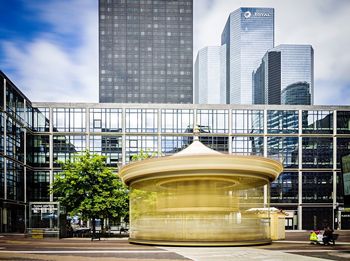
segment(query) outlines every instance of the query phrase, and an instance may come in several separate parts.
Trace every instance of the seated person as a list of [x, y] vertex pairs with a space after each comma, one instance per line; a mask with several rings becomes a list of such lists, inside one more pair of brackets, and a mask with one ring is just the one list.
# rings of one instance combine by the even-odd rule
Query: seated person
[[328, 245], [331, 240], [333, 240], [333, 229], [329, 227], [331, 226], [326, 226], [324, 230], [323, 237], [323, 243], [326, 245]]

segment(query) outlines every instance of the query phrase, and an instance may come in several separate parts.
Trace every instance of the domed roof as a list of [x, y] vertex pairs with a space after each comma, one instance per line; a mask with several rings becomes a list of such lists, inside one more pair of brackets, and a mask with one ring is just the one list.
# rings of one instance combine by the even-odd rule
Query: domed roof
[[256, 177], [256, 180], [265, 184], [276, 179], [283, 170], [283, 166], [280, 162], [267, 158], [256, 156], [249, 156], [225, 154], [216, 151], [209, 148], [199, 141], [199, 128], [194, 129], [194, 138], [193, 143], [183, 150], [171, 156], [166, 157], [154, 158], [133, 162], [121, 168], [119, 172], [119, 176], [126, 185], [130, 185], [131, 183], [145, 179], [149, 180], [151, 179], [158, 180], [162, 178], [166, 178], [203, 177], [235, 177], [240, 176], [245, 177]]
[[172, 157], [185, 156], [204, 155], [218, 155], [223, 154], [219, 152], [209, 148], [202, 143], [197, 139], [195, 138], [193, 142], [187, 147], [179, 152], [176, 153], [171, 156]]

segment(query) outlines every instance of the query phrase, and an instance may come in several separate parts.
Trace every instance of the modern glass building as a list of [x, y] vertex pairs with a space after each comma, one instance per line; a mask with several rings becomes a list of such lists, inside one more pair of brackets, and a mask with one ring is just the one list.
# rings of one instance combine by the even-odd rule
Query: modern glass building
[[194, 103], [199, 104], [225, 104], [226, 102], [226, 44], [221, 46], [209, 46], [201, 49], [198, 52], [195, 63], [195, 72]]
[[[294, 104], [309, 105], [313, 104], [314, 69], [314, 62], [313, 49], [311, 45], [301, 45], [281, 44], [267, 51], [257, 69], [253, 71], [253, 104]], [[304, 85], [303, 93], [308, 92], [304, 98], [301, 98], [302, 94], [290, 96], [293, 88], [296, 92], [295, 85], [300, 85], [301, 81], [308, 85], [307, 91]], [[288, 99], [281, 100], [281, 91], [284, 92], [284, 99], [288, 93]], [[284, 91], [288, 86], [289, 90]], [[271, 99], [270, 95], [275, 96]]]
[[[27, 227], [29, 202], [55, 202], [56, 196], [48, 193], [48, 188], [57, 173], [61, 171], [58, 160], [65, 160], [86, 149], [107, 156], [109, 165], [117, 170], [118, 166], [129, 162], [132, 156], [142, 150], [156, 153], [160, 156], [170, 155], [188, 146], [193, 139], [193, 125], [199, 125], [201, 130], [200, 138], [202, 142], [211, 148], [228, 154], [247, 155], [258, 155], [280, 160], [284, 166], [284, 171], [271, 186], [271, 205], [288, 212], [286, 229], [306, 229], [321, 228], [324, 221], [333, 222], [335, 227], [350, 229], [350, 220], [344, 211], [340, 161], [342, 156], [350, 154], [350, 106], [236, 105], [171, 104], [58, 103], [30, 102], [12, 82], [1, 71], [0, 76], [0, 134], [0, 190], [1, 232], [22, 232]], [[269, 196], [266, 192], [265, 199], [267, 203]]]
[[253, 71], [253, 89], [252, 93], [253, 97], [253, 104], [281, 104], [281, 53], [272, 51], [266, 53], [263, 58], [261, 63], [257, 70]]
[[221, 45], [226, 44], [227, 48], [226, 68], [227, 76], [226, 80], [227, 104], [252, 104], [252, 73], [258, 66], [261, 61], [261, 59], [268, 50], [274, 47], [274, 8], [240, 8], [231, 13], [227, 21], [221, 37]]
[[193, 0], [142, 0], [138, 1], [126, 0], [99, 0], [99, 101], [116, 103], [193, 103]]

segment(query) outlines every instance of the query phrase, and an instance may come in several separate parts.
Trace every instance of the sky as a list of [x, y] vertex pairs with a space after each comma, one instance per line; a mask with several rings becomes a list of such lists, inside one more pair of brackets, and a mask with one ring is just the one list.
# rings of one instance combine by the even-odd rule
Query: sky
[[[31, 101], [70, 102], [98, 102], [98, 0], [0, 0], [0, 68]], [[275, 8], [275, 45], [284, 44], [311, 44], [314, 49], [315, 66], [314, 70], [315, 86], [315, 105], [350, 105], [350, 0], [344, 0], [194, 0], [194, 58], [200, 48], [212, 45], [220, 45], [220, 37], [228, 16], [233, 11], [240, 7], [270, 7]]]

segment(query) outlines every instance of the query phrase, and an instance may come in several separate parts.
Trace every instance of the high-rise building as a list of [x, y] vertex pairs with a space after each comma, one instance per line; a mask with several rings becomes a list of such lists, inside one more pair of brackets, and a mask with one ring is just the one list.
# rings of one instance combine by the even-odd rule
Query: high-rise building
[[272, 51], [265, 54], [259, 67], [253, 73], [253, 93], [252, 91], [253, 99], [253, 104], [281, 104], [281, 53]]
[[[314, 102], [314, 53], [313, 49], [311, 45], [284, 44], [282, 44], [275, 47], [272, 51], [281, 51], [281, 89], [282, 91], [289, 86], [295, 83], [306, 82], [309, 86], [309, 91], [311, 96], [310, 103], [307, 105], [312, 105]], [[301, 100], [300, 103], [297, 101], [291, 101], [287, 104], [304, 104], [304, 100]]]
[[274, 8], [240, 8], [231, 13], [227, 21], [221, 37], [221, 43], [227, 46], [227, 70], [226, 81], [227, 103], [232, 104], [252, 104], [252, 71], [258, 67], [261, 59], [268, 50], [274, 47]]
[[202, 49], [198, 52], [195, 63], [195, 75], [194, 98], [194, 103], [199, 104], [225, 104], [226, 102], [226, 44], [221, 46], [209, 46]]
[[156, 0], [141, 1], [99, 0], [99, 102], [133, 103], [193, 103], [193, 0]]
[[[259, 67], [253, 71], [253, 104], [291, 104], [309, 105], [313, 104], [314, 66], [313, 49], [311, 45], [282, 44], [270, 49], [264, 56]], [[297, 94], [300, 90], [303, 94], [302, 96], [301, 93]], [[268, 95], [273, 95], [273, 99]], [[282, 101], [281, 98], [281, 90], [282, 92]]]

